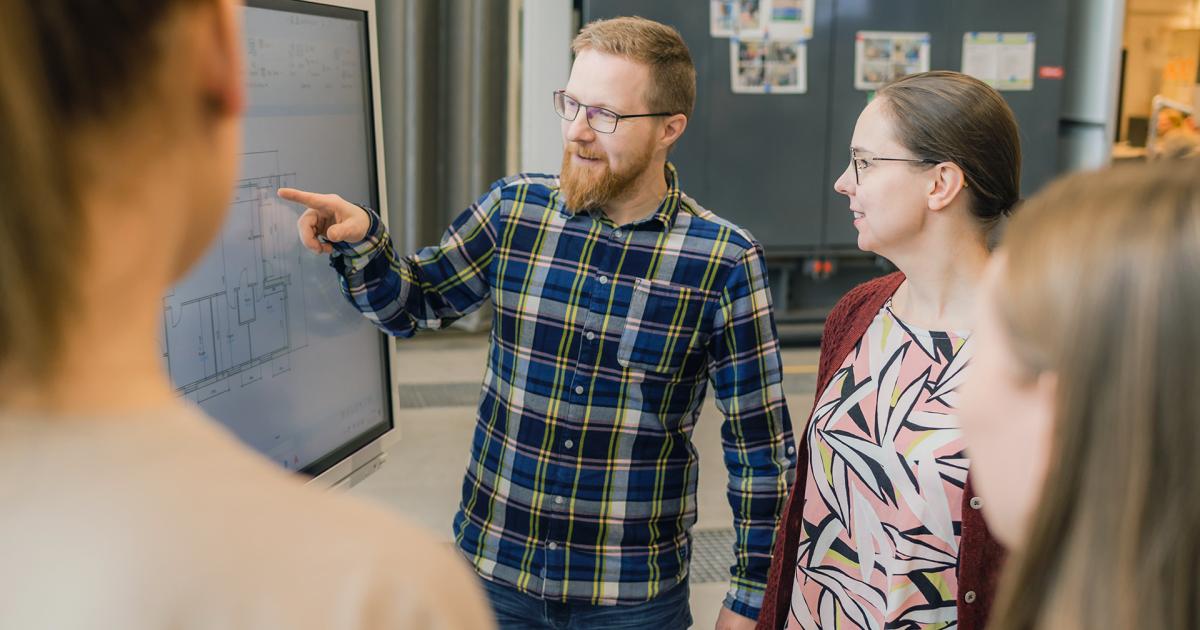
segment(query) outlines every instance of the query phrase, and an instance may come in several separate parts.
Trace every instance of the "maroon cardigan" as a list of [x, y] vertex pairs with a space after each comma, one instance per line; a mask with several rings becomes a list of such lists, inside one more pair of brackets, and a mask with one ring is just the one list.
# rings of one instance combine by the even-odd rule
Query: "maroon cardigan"
[[[968, 476], [963, 498], [962, 523], [958, 572], [958, 627], [962, 630], [982, 630], [987, 620], [1005, 552], [988, 530], [979, 508], [982, 504], [975, 496]], [[797, 460], [795, 480], [777, 533], [763, 605], [758, 619], [757, 630], [777, 630], [785, 627], [791, 603], [802, 520], [809, 450], [806, 442], [807, 428], [797, 424]], [[816, 398], [820, 397], [838, 370], [866, 332], [875, 316], [904, 280], [904, 276], [898, 272], [859, 285], [844, 296], [832, 310], [826, 321], [821, 342], [822, 348], [817, 379]]]

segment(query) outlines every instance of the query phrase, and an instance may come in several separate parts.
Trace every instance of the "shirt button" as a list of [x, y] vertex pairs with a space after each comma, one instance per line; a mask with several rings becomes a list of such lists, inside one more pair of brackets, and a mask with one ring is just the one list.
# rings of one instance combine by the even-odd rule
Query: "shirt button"
[[970, 604], [974, 603], [978, 597], [974, 591], [967, 591], [963, 597], [965, 603]]
[[573, 440], [567, 439], [564, 443], [565, 448], [569, 449], [573, 448], [574, 444]]
[[794, 455], [796, 450], [794, 446], [789, 446], [787, 449], [787, 454], [790, 455]]
[[608, 283], [608, 277], [606, 276], [601, 275], [598, 279], [601, 285], [606, 284]]
[[558, 546], [556, 542], [549, 542], [548, 547], [551, 551], [555, 550], [559, 547]]
[[595, 339], [595, 335], [593, 332], [589, 331], [585, 333], [585, 337], [588, 341], [592, 341]]
[[616, 238], [621, 238], [623, 235], [622, 231], [618, 229], [613, 232], [613, 236]]
[[558, 505], [562, 505], [564, 501], [563, 497], [559, 496], [558, 496], [554, 498], [554, 503]]
[[969, 504], [972, 509], [979, 510], [982, 508], [983, 502], [980, 497], [972, 497], [969, 502]]
[[583, 386], [579, 385], [574, 388], [575, 393], [580, 395], [583, 394], [584, 390]]

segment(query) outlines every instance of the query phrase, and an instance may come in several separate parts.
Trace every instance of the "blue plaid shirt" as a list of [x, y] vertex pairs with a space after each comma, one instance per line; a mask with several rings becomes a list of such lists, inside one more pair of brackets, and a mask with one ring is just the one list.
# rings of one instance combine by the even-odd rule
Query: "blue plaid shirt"
[[725, 418], [722, 431], [736, 539], [727, 608], [755, 618], [762, 602], [777, 521], [786, 499], [795, 457], [762, 248], [747, 232], [721, 219], [682, 194], [674, 167], [667, 165], [668, 194], [652, 217], [617, 227], [602, 212], [573, 213], [563, 205], [556, 176], [520, 175], [501, 180], [455, 220], [439, 244], [405, 258], [397, 255], [375, 212], [365, 241], [338, 244], [331, 260], [349, 300], [379, 327], [400, 338], [444, 326], [490, 300], [495, 314], [475, 433], [454, 528], [457, 543], [481, 576], [543, 599], [611, 604], [642, 603], [682, 582], [688, 574], [690, 531], [697, 514], [698, 457], [691, 436], [710, 380]]

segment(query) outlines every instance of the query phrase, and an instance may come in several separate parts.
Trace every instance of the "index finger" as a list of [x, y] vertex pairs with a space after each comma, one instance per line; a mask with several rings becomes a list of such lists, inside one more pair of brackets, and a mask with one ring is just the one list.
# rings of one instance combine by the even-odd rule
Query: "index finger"
[[295, 202], [308, 207], [327, 210], [333, 210], [333, 205], [326, 195], [285, 187], [277, 190], [277, 195], [284, 200]]

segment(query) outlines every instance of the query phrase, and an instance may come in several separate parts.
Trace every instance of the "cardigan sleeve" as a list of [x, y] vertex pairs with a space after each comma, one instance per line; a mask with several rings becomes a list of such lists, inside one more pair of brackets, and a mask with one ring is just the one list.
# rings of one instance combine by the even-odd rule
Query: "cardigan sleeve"
[[[780, 523], [780, 530], [775, 539], [763, 604], [756, 626], [756, 630], [776, 630], [785, 626], [790, 605], [795, 577], [795, 563], [802, 523], [803, 505], [803, 492], [807, 481], [808, 449], [805, 438], [807, 426], [812, 414], [811, 410], [793, 423], [797, 445], [795, 478]], [[820, 345], [820, 355], [814, 406], [845, 358], [866, 331], [877, 312], [903, 281], [905, 276], [897, 272], [857, 285], [839, 300], [826, 318]]]

